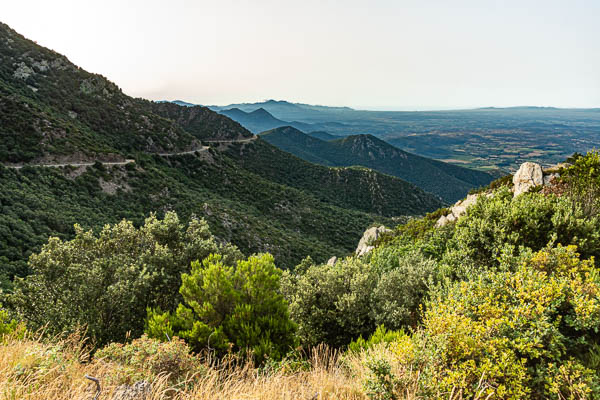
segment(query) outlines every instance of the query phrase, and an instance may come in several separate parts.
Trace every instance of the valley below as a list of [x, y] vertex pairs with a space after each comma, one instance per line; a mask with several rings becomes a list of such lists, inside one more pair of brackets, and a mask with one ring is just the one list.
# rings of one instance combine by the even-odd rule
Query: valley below
[[[373, 135], [404, 151], [456, 165], [486, 171], [500, 170], [506, 173], [516, 171], [522, 162], [529, 161], [538, 162], [547, 166], [557, 163], [576, 152], [582, 153], [600, 146], [600, 109], [566, 109], [537, 107], [487, 108], [452, 111], [369, 111], [301, 104], [271, 100], [267, 102], [211, 107], [221, 113], [234, 107], [243, 112], [252, 113], [259, 109], [271, 114], [262, 118], [265, 122], [259, 127], [271, 129], [283, 126], [291, 126], [304, 132], [324, 131], [331, 135], [341, 137], [363, 134]], [[233, 118], [244, 124], [246, 119], [238, 116], [239, 112]], [[257, 124], [256, 115], [252, 123]]]

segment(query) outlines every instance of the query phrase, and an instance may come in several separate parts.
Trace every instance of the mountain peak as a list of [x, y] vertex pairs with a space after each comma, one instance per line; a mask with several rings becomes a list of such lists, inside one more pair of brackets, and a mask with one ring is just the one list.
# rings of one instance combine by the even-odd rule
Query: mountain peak
[[265, 109], [262, 107], [255, 110], [250, 113], [249, 114], [257, 116], [261, 116], [274, 118], [271, 113], [270, 113]]
[[288, 126], [283, 126], [272, 129], [262, 133], [262, 135], [273, 135], [294, 136], [303, 136], [310, 137], [303, 132], [291, 126], [287, 125]]

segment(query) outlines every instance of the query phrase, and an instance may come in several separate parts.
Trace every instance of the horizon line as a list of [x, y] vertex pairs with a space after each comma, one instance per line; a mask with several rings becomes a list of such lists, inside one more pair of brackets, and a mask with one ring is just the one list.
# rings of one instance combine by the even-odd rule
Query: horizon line
[[272, 101], [277, 102], [283, 102], [291, 104], [309, 105], [309, 106], [333, 108], [346, 108], [355, 111], [403, 112], [422, 112], [445, 111], [463, 111], [493, 109], [522, 109], [526, 108], [537, 109], [576, 110], [600, 110], [600, 106], [590, 107], [569, 107], [533, 105], [492, 106], [494, 105], [480, 106], [451, 107], [435, 106], [405, 106], [401, 107], [389, 106], [360, 106], [334, 105], [314, 104], [302, 102], [297, 102], [281, 99], [277, 100], [272, 98], [251, 102], [246, 101], [242, 102], [223, 104], [205, 104], [184, 100], [177, 98], [172, 100], [152, 100], [156, 102], [173, 102], [177, 101], [209, 108], [212, 107], [225, 107], [239, 105], [255, 105]]

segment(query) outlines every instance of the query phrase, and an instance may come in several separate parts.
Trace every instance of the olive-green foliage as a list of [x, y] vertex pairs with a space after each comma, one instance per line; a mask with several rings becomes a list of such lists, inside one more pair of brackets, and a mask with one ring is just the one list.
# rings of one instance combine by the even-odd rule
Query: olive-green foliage
[[403, 255], [413, 251], [438, 262], [438, 274], [451, 280], [462, 279], [469, 279], [483, 271], [498, 268], [502, 261], [513, 259], [512, 263], [505, 262], [504, 267], [514, 268], [518, 260], [551, 244], [576, 244], [583, 257], [600, 256], [600, 218], [587, 215], [579, 204], [573, 202], [570, 197], [536, 192], [523, 194], [514, 198], [512, 192], [507, 188], [503, 187], [493, 192], [493, 196], [481, 196], [458, 221], [441, 228], [434, 228], [435, 218], [422, 218], [397, 227], [394, 234], [373, 251], [370, 262], [376, 264], [378, 269], [392, 269], [396, 267], [398, 258], [385, 256], [389, 254]]
[[397, 346], [398, 359], [420, 373], [420, 395], [430, 398], [446, 398], [451, 391], [462, 393], [463, 398], [483, 397], [509, 399], [536, 398], [597, 398], [600, 394], [600, 380], [597, 372], [586, 366], [590, 351], [595, 351], [600, 338], [600, 271], [594, 267], [593, 259], [581, 261], [574, 246], [559, 247], [538, 252], [514, 271], [491, 272], [469, 281], [457, 282], [447, 291], [441, 292], [429, 302], [422, 328], [413, 335], [412, 344]]
[[297, 267], [293, 273], [285, 273], [283, 281], [283, 291], [290, 304], [290, 313], [299, 326], [299, 337], [304, 344], [313, 345], [323, 342], [337, 347], [346, 345], [361, 336], [365, 337], [371, 334], [379, 324], [394, 330], [409, 326], [414, 326], [420, 319], [419, 308], [426, 297], [430, 287], [439, 281], [436, 262], [415, 251], [401, 248], [385, 247], [374, 251], [369, 257], [357, 258], [348, 258], [337, 262], [334, 266], [324, 265], [312, 265], [310, 260], [306, 260]]
[[450, 266], [451, 273], [455, 277], [464, 278], [483, 269], [499, 267], [500, 258], [516, 256], [527, 250], [538, 251], [550, 243], [573, 244], [578, 246], [579, 250], [584, 257], [600, 254], [600, 220], [596, 217], [588, 218], [581, 208], [573, 205], [569, 198], [537, 193], [527, 193], [514, 198], [509, 189], [499, 189], [492, 198], [481, 197], [456, 224], [441, 262]]
[[268, 254], [262, 254], [238, 261], [234, 266], [219, 255], [211, 255], [202, 262], [194, 262], [190, 273], [184, 273], [181, 278], [182, 282], [180, 289], [184, 302], [178, 306], [176, 313], [171, 315], [162, 313], [158, 310], [149, 310], [147, 324], [147, 333], [151, 336], [164, 340], [167, 333], [177, 335], [188, 341], [195, 350], [208, 348], [222, 355], [230, 350], [253, 356], [258, 363], [263, 362], [267, 358], [280, 359], [292, 348], [295, 342], [294, 334], [296, 327], [289, 317], [287, 303], [279, 292], [282, 271], [275, 267], [273, 257]]
[[377, 324], [382, 324], [393, 330], [408, 326], [414, 326], [420, 320], [419, 307], [426, 298], [429, 290], [440, 280], [437, 263], [431, 259], [425, 257], [420, 253], [412, 251], [404, 255], [393, 255], [393, 249], [388, 249], [377, 253], [371, 260], [371, 268], [391, 268], [381, 274], [373, 291], [371, 300], [372, 314]]
[[586, 216], [597, 216], [600, 211], [600, 152], [596, 151], [591, 151], [584, 156], [575, 154], [570, 160], [574, 163], [564, 170], [560, 177], [567, 186], [567, 192], [569, 196], [575, 204], [581, 207]]
[[335, 266], [321, 265], [312, 265], [303, 273], [292, 273], [286, 272], [282, 281], [282, 289], [284, 294], [289, 302], [290, 315], [298, 325], [298, 335], [302, 343], [312, 345], [323, 343], [338, 347], [346, 345], [360, 336], [367, 336], [375, 329], [376, 325], [373, 315], [371, 294], [377, 286], [377, 274], [359, 258], [349, 258], [338, 261]]
[[156, 306], [173, 310], [179, 300], [178, 291], [181, 273], [189, 271], [191, 261], [206, 258], [210, 253], [221, 252], [230, 260], [241, 256], [237, 250], [229, 246], [220, 246], [215, 242], [203, 220], [192, 220], [187, 227], [181, 224], [176, 214], [170, 211], [162, 221], [153, 216], [149, 217], [141, 228], [136, 229], [131, 222], [124, 220], [116, 225], [106, 225], [98, 236], [77, 226], [75, 238], [69, 241], [51, 237], [40, 253], [32, 255], [29, 262], [33, 274], [16, 281], [14, 293], [7, 296], [7, 303], [34, 329], [46, 326], [46, 332], [51, 334], [74, 330], [79, 325], [87, 326], [89, 336], [100, 344], [124, 339], [129, 331], [135, 336], [142, 333], [146, 306]]

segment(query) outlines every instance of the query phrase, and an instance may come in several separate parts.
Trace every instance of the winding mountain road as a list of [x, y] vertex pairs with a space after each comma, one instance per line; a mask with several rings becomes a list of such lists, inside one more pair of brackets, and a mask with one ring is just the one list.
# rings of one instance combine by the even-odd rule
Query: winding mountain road
[[[73, 166], [77, 167], [84, 166], [90, 166], [94, 165], [97, 161], [92, 162], [72, 163], [50, 164], [32, 164], [10, 165], [3, 165], [8, 168], [19, 169], [27, 166], [40, 167], [60, 167]], [[126, 159], [125, 161], [113, 162], [99, 162], [103, 165], [124, 165], [136, 162], [132, 159]]]
[[[8, 168], [20, 169], [26, 166], [39, 167], [61, 167], [72, 166], [76, 167], [87, 166], [91, 166], [98, 162], [105, 166], [124, 165], [132, 163], [136, 163], [134, 159], [127, 159], [123, 161], [111, 162], [96, 161], [76, 163], [41, 164], [29, 164], [7, 165], [3, 165]], [[149, 153], [152, 154], [157, 154], [162, 157], [176, 156], [180, 155], [193, 154], [197, 152], [206, 152], [211, 146], [202, 146], [202, 147], [192, 150], [180, 152], [168, 153]], [[247, 143], [255, 140], [259, 137], [255, 135], [250, 138], [237, 140], [202, 140], [202, 142], [209, 143]]]
[[203, 146], [200, 148], [188, 151], [171, 153], [156, 153], [160, 156], [166, 157], [173, 156], [189, 154], [193, 154], [197, 152], [202, 152], [206, 151], [211, 147], [207, 146]]

